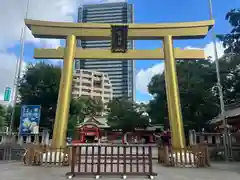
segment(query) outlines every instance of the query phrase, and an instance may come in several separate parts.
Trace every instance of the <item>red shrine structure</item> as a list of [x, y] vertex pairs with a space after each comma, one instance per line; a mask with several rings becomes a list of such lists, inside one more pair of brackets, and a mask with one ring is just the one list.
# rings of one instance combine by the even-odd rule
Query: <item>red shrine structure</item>
[[74, 140], [72, 142], [73, 144], [84, 143], [92, 143], [103, 142], [124, 143], [122, 144], [129, 143], [135, 143], [144, 140], [145, 143], [154, 143], [156, 140], [156, 136], [155, 138], [154, 134], [158, 134], [159, 135], [162, 130], [162, 126], [158, 125], [152, 126], [151, 125], [148, 127], [144, 129], [135, 129], [135, 131], [126, 133], [125, 138], [124, 136], [125, 132], [124, 134], [121, 130], [114, 130], [107, 124], [106, 117], [102, 116], [100, 117], [87, 117], [84, 121], [84, 122], [78, 125], [76, 129]]

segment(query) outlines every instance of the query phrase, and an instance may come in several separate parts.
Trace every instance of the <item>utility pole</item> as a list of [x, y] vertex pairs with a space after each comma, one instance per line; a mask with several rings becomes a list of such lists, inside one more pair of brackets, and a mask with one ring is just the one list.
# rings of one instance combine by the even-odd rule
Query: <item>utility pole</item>
[[[219, 66], [219, 59], [217, 49], [216, 39], [216, 35], [213, 27], [212, 32], [212, 37], [214, 49], [214, 57], [216, 68], [217, 82], [217, 86], [218, 88], [221, 111], [221, 119], [223, 123], [224, 131], [223, 144], [224, 142], [224, 150], [225, 160], [228, 161], [229, 159], [229, 155], [230, 155], [229, 151], [231, 147], [229, 147], [230, 143], [229, 142], [229, 136], [228, 129], [227, 120], [225, 116], [225, 107], [224, 103], [223, 92], [221, 82]], [[209, 11], [210, 19], [213, 20], [213, 13], [212, 0], [208, 0], [209, 4]]]

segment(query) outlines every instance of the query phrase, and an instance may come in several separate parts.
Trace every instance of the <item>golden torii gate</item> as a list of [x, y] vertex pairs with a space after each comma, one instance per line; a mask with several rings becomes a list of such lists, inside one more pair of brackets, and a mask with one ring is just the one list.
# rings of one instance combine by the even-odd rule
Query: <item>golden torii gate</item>
[[126, 26], [128, 26], [128, 40], [163, 40], [163, 49], [147, 50], [129, 50], [124, 53], [114, 53], [109, 49], [88, 49], [76, 48], [76, 39], [87, 40], [112, 40], [112, 24], [92, 23], [78, 23], [56, 22], [52, 22], [32, 20], [25, 20], [25, 23], [32, 32], [35, 38], [41, 38], [66, 39], [66, 48], [50, 49], [35, 49], [34, 57], [37, 59], [64, 59], [63, 71], [60, 84], [56, 114], [54, 128], [52, 145], [57, 148], [65, 146], [65, 143], [69, 112], [69, 107], [71, 98], [72, 78], [74, 59], [120, 59], [124, 60], [135, 59], [150, 59], [155, 60], [165, 59], [165, 76], [169, 117], [172, 134], [172, 144], [174, 148], [183, 148], [185, 145], [185, 141], [182, 117], [176, 68], [176, 63], [175, 59], [204, 59], [204, 50], [188, 50], [174, 49], [173, 44], [173, 40], [190, 39], [197, 39], [204, 38], [210, 29], [214, 24], [214, 20], [195, 22], [172, 23], [160, 24], [121, 24]]

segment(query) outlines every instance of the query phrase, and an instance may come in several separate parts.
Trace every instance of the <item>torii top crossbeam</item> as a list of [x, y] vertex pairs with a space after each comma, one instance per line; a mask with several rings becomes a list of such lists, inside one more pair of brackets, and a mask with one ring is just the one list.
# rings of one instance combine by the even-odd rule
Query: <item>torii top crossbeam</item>
[[[111, 24], [97, 23], [77, 23], [59, 22], [55, 22], [32, 20], [26, 19], [25, 23], [32, 32], [33, 36], [37, 38], [43, 38], [64, 39], [71, 34], [82, 40], [111, 40]], [[165, 36], [171, 36], [175, 39], [201, 39], [205, 37], [209, 30], [214, 24], [214, 20], [206, 20], [208, 21], [192, 22], [169, 23], [157, 24], [124, 24], [128, 26], [128, 40], [157, 40], [161, 39]], [[120, 23], [116, 25], [121, 25]]]
[[[32, 20], [25, 20], [26, 25], [31, 29], [33, 35], [37, 38], [45, 38], [62, 39], [66, 39], [68, 35], [73, 35], [77, 38], [83, 40], [109, 40], [112, 38], [111, 29], [112, 24], [98, 23], [77, 23], [59, 22], [55, 22]], [[172, 36], [172, 39], [200, 39], [206, 36], [207, 33], [214, 23], [214, 20], [207, 20], [209, 21], [192, 22], [176, 23], [154, 24], [128, 24], [128, 40], [145, 40], [149, 39], [156, 40], [162, 40], [166, 36]], [[120, 59], [124, 60], [133, 59], [150, 59], [155, 60], [164, 58], [164, 54], [162, 49], [148, 50], [129, 50], [128, 53], [112, 53], [111, 50], [103, 49], [85, 49], [77, 48], [75, 56], [76, 59]], [[39, 49], [35, 49], [34, 58], [39, 59], [63, 59], [64, 55], [64, 49], [61, 48], [57, 49]], [[205, 58], [203, 50], [187, 50], [175, 49], [175, 59], [203, 59]]]

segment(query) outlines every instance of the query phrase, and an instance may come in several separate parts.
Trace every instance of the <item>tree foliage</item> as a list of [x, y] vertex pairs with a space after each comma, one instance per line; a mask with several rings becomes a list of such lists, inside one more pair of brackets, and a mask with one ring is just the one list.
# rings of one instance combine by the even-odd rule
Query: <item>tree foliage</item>
[[68, 124], [68, 134], [69, 136], [73, 136], [77, 124], [82, 123], [87, 116], [94, 116], [98, 114], [99, 113], [103, 112], [104, 108], [104, 105], [101, 99], [96, 99], [86, 96], [81, 96], [75, 99], [72, 99], [70, 107], [70, 116]]
[[226, 55], [219, 60], [220, 68], [221, 83], [223, 87], [223, 91], [225, 104], [228, 104], [233, 103], [240, 100], [240, 95], [240, 55], [232, 55], [230, 56]]
[[[181, 103], [184, 125], [189, 128], [193, 128], [198, 129], [204, 126], [205, 122], [209, 120], [217, 114], [218, 107], [217, 100], [212, 91], [212, 87], [215, 85], [216, 81], [215, 73], [209, 60], [205, 60], [201, 61], [196, 60], [190, 61], [184, 60], [186, 61], [177, 61], [177, 69], [179, 88]], [[154, 76], [148, 86], [149, 92], [153, 95], [154, 99], [150, 101], [149, 105], [150, 107], [149, 113], [152, 119], [162, 124], [168, 125], [168, 111], [165, 84], [164, 73]], [[211, 111], [208, 110], [211, 109]]]
[[[12, 110], [13, 112], [12, 106], [6, 106], [0, 105], [0, 129], [1, 129], [0, 131], [4, 131], [6, 130], [5, 127], [10, 127], [11, 125], [11, 120]], [[14, 118], [13, 131], [15, 131], [18, 127], [19, 125], [20, 113], [19, 109], [20, 110], [19, 106], [15, 106], [15, 111]]]
[[148, 86], [149, 93], [154, 97], [149, 103], [149, 105], [148, 112], [152, 121], [157, 123], [158, 124], [163, 124], [166, 126], [168, 126], [168, 122], [167, 117], [168, 117], [167, 110], [167, 101], [165, 88], [165, 84], [164, 73], [162, 74], [158, 74], [154, 76], [153, 77], [150, 82]]
[[[13, 120], [13, 131], [17, 131], [19, 127], [20, 123], [21, 110], [21, 106], [20, 104], [16, 104], [15, 109]], [[10, 106], [8, 107], [9, 115], [9, 119], [10, 117], [9, 122], [10, 125], [11, 121], [10, 123], [11, 120], [11, 117], [10, 110], [12, 114], [13, 108], [14, 107]]]
[[114, 129], [122, 129], [124, 132], [128, 132], [132, 131], [136, 128], [145, 128], [148, 126], [149, 122], [149, 118], [145, 116], [144, 116], [142, 111], [139, 111], [138, 105], [129, 100], [125, 98], [117, 98], [119, 99], [114, 99], [107, 104], [108, 114], [107, 121], [108, 119], [108, 124]]
[[231, 11], [226, 14], [226, 21], [227, 19], [232, 27], [232, 29], [230, 33], [224, 35], [220, 35], [218, 36], [221, 41], [222, 41], [225, 48], [226, 48], [225, 53], [229, 53], [233, 52], [234, 53], [240, 54], [240, 9], [232, 9]]
[[224, 35], [220, 35], [218, 36], [221, 41], [222, 41], [225, 48], [225, 55], [219, 60], [221, 77], [223, 87], [224, 95], [224, 99], [226, 104], [232, 103], [238, 101], [239, 101], [240, 97], [240, 47], [240, 9], [234, 9], [227, 13], [226, 18], [229, 22], [232, 27], [232, 29], [228, 34]]
[[2, 131], [2, 130], [6, 124], [6, 110], [5, 106], [4, 106], [0, 104], [0, 131]]
[[[192, 128], [199, 130], [206, 125], [206, 122], [216, 116], [220, 111], [219, 104], [219, 90], [217, 84], [215, 62], [207, 60], [196, 61], [177, 61], [177, 71], [183, 118], [184, 124], [187, 128]], [[232, 29], [230, 33], [225, 35], [218, 35], [219, 39], [223, 42], [224, 47], [226, 48], [224, 56], [219, 59], [221, 82], [223, 88], [224, 100], [226, 105], [240, 100], [240, 54], [240, 9], [234, 9], [227, 13], [226, 18], [232, 26]], [[167, 124], [168, 120], [167, 105], [164, 75], [164, 74], [165, 73], [154, 76], [149, 84], [149, 91], [154, 97], [149, 104], [149, 113], [152, 119], [154, 119], [160, 123]]]
[[42, 62], [34, 65], [29, 65], [24, 75], [21, 79], [19, 85], [19, 90], [21, 102], [21, 104], [30, 105], [41, 105], [41, 115], [40, 126], [45, 127], [50, 127], [52, 126], [52, 122], [55, 116], [56, 107], [57, 103], [58, 93], [59, 86], [61, 74], [61, 69], [58, 67], [52, 65], [46, 64]]
[[81, 96], [75, 99], [72, 99], [71, 105], [70, 112], [72, 115], [77, 115], [82, 119], [83, 119], [87, 116], [91, 115], [95, 116], [98, 113], [102, 112], [104, 108], [104, 107], [103, 103], [101, 99], [92, 98], [89, 96]]

